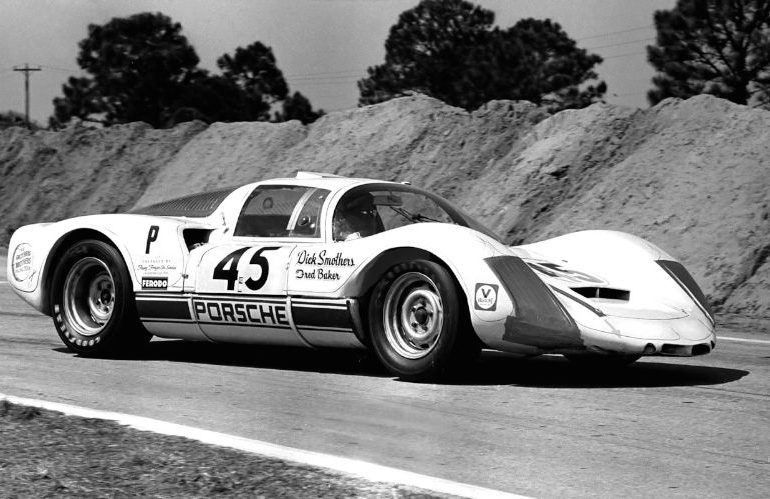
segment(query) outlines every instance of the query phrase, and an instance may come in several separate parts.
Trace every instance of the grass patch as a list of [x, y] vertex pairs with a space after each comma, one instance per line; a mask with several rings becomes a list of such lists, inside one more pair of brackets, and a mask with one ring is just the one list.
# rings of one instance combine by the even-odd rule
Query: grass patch
[[0, 401], [0, 487], [3, 497], [199, 497], [222, 496], [249, 497], [371, 497], [394, 498], [447, 497], [402, 486], [368, 481], [333, 472], [200, 443], [196, 441], [135, 430], [110, 421], [67, 416], [60, 413]]

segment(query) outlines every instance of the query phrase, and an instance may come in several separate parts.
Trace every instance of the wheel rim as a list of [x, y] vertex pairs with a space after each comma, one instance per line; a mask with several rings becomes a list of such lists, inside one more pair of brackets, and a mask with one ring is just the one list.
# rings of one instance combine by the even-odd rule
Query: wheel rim
[[113, 277], [105, 263], [97, 258], [87, 257], [78, 261], [67, 274], [64, 286], [63, 307], [70, 326], [79, 334], [85, 336], [93, 336], [98, 334], [102, 331], [112, 315], [115, 303], [115, 289]]
[[398, 277], [390, 287], [385, 297], [383, 313], [385, 335], [389, 344], [400, 356], [410, 359], [417, 359], [425, 357], [434, 349], [441, 334], [443, 323], [443, 304], [435, 283], [426, 275], [415, 272], [409, 272]]

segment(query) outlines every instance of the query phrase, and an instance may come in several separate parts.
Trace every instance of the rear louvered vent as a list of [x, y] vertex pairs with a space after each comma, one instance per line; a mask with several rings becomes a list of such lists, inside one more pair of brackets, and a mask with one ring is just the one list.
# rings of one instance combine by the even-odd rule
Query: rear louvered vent
[[159, 216], [186, 217], [201, 218], [209, 216], [215, 211], [228, 195], [234, 191], [235, 187], [226, 189], [196, 194], [163, 202], [153, 205], [132, 210], [128, 213], [137, 214]]
[[587, 298], [594, 299], [600, 298], [601, 299], [628, 301], [630, 297], [630, 291], [604, 287], [573, 287], [572, 290], [577, 293]]

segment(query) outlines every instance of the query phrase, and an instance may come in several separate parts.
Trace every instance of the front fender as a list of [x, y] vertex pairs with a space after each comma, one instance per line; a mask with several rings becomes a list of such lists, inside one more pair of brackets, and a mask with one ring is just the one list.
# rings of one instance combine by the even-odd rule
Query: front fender
[[588, 286], [605, 287], [620, 290], [628, 294], [626, 301], [600, 300], [594, 304], [607, 314], [630, 318], [650, 319], [683, 317], [690, 315], [700, 316], [713, 323], [713, 317], [702, 293], [693, 279], [676, 259], [652, 243], [634, 235], [615, 231], [592, 230], [572, 233], [531, 244], [511, 248], [514, 253], [531, 262], [552, 262], [563, 268], [594, 277], [599, 284], [573, 284], [566, 272], [543, 277], [544, 280], [569, 292], [572, 287]]
[[475, 330], [482, 341], [503, 337], [503, 323], [513, 310], [513, 304], [496, 275], [484, 260], [490, 257], [510, 255], [510, 251], [504, 246], [485, 235], [470, 229], [454, 225], [433, 223], [420, 223], [399, 228], [364, 238], [350, 241], [297, 247], [290, 257], [287, 286], [290, 295], [344, 298], [361, 298], [374, 286], [389, 268], [401, 262], [419, 259], [433, 260], [444, 264], [455, 277], [464, 295], [464, 302]]

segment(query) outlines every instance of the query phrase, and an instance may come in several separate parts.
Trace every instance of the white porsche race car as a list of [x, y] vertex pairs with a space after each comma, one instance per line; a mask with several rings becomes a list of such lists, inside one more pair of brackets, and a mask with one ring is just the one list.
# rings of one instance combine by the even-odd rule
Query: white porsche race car
[[69, 349], [82, 355], [113, 356], [141, 347], [153, 336], [219, 342], [291, 345], [315, 348], [334, 347], [370, 348], [392, 373], [410, 379], [434, 378], [476, 357], [482, 347], [531, 356], [554, 352], [575, 360], [623, 364], [645, 355], [693, 356], [709, 353], [716, 345], [714, 317], [701, 290], [684, 267], [664, 251], [633, 235], [608, 231], [582, 231], [524, 246], [508, 247], [481, 224], [440, 197], [406, 184], [301, 172], [294, 178], [268, 180], [237, 188], [184, 197], [124, 214], [95, 215], [21, 227], [14, 233], [9, 246], [8, 277], [15, 291], [37, 310], [52, 317], [59, 336]]

